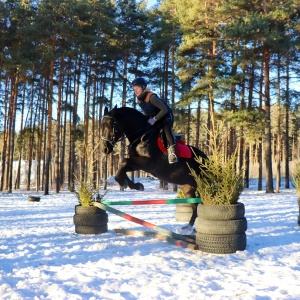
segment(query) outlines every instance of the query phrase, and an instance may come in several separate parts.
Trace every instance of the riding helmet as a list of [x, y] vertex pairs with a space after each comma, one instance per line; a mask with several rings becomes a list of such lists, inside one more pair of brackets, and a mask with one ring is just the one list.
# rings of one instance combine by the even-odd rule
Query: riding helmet
[[134, 79], [132, 83], [133, 88], [135, 86], [140, 86], [143, 90], [146, 89], [147, 85], [147, 83], [145, 79], [141, 77], [137, 77], [139, 78]]

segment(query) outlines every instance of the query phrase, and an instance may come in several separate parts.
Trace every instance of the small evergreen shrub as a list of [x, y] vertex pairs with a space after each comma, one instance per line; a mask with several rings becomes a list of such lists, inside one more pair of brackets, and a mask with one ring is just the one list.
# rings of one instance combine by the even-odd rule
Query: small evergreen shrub
[[224, 162], [220, 153], [215, 153], [214, 155], [210, 156], [204, 165], [199, 161], [197, 160], [203, 169], [201, 178], [196, 172], [197, 171], [191, 169], [191, 175], [195, 178], [197, 185], [196, 195], [202, 199], [202, 203], [206, 205], [228, 205], [237, 203], [240, 195], [243, 190], [243, 180], [241, 172], [236, 170], [235, 164], [236, 162], [235, 156], [230, 157], [226, 162]]
[[225, 157], [223, 143], [226, 139], [222, 134], [223, 125], [219, 123], [219, 127], [214, 132], [208, 131], [211, 138], [210, 142], [211, 154], [204, 163], [201, 157], [196, 159], [201, 169], [201, 177], [197, 171], [198, 170], [189, 169], [197, 184], [196, 196], [202, 198], [202, 203], [206, 205], [228, 205], [237, 203], [240, 195], [243, 190], [243, 179], [242, 170], [237, 170], [236, 163], [237, 152], [235, 152], [229, 157]]
[[95, 184], [88, 178], [87, 173], [93, 172], [95, 163], [93, 159], [93, 154], [95, 150], [99, 147], [98, 143], [93, 149], [89, 147], [84, 144], [80, 149], [82, 150], [81, 156], [84, 157], [86, 162], [89, 162], [90, 171], [88, 167], [88, 163], [86, 164], [84, 172], [80, 169], [80, 174], [84, 174], [81, 179], [76, 178], [77, 185], [75, 188], [75, 193], [81, 206], [93, 206], [93, 202], [101, 202], [106, 195], [110, 190], [107, 190], [102, 194], [99, 192], [100, 186], [95, 187]]
[[86, 207], [89, 206], [93, 206], [93, 203], [96, 202], [101, 202], [106, 195], [109, 191], [110, 190], [106, 190], [102, 195], [99, 191], [99, 189], [96, 189], [89, 184], [85, 182], [80, 182], [75, 193], [78, 199], [79, 204]]
[[295, 168], [293, 172], [292, 171], [291, 176], [293, 184], [293, 185], [295, 188], [298, 196], [300, 197], [300, 162], [297, 162], [295, 166]]

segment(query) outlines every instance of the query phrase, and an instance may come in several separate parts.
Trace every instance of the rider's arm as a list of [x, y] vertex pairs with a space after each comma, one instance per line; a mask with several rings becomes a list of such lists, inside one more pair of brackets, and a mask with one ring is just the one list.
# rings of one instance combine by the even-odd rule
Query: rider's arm
[[156, 95], [152, 95], [150, 98], [150, 103], [158, 108], [159, 108], [160, 111], [159, 112], [155, 117], [156, 120], [159, 120], [169, 112], [167, 107], [161, 99]]

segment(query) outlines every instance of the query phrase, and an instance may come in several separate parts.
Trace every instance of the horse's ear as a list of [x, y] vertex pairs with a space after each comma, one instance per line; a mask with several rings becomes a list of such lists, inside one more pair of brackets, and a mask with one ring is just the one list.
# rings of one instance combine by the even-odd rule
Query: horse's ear
[[107, 115], [108, 113], [108, 107], [105, 107], [104, 111], [104, 115]]
[[115, 109], [117, 109], [117, 103], [114, 108]]

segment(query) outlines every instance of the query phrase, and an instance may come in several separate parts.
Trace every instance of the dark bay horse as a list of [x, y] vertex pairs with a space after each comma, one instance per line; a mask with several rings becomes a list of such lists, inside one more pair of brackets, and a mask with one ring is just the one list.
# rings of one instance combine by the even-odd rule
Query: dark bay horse
[[[123, 139], [127, 138], [129, 142], [128, 151], [128, 157], [123, 160], [117, 173], [115, 179], [121, 187], [139, 190], [144, 190], [144, 186], [140, 183], [135, 183], [127, 176], [127, 172], [138, 170], [142, 170], [151, 174], [161, 180], [170, 183], [179, 185], [187, 198], [195, 198], [196, 184], [194, 177], [190, 173], [190, 167], [201, 175], [200, 165], [195, 160], [195, 158], [202, 158], [204, 161], [207, 157], [202, 151], [192, 146], [188, 146], [190, 149], [191, 157], [187, 158], [178, 157], [178, 162], [173, 164], [168, 164], [167, 152], [162, 152], [158, 145], [157, 141], [160, 130], [155, 126], [148, 125], [147, 117], [135, 109], [127, 107], [115, 108], [110, 111], [105, 107], [102, 125], [103, 152], [107, 154], [111, 153], [116, 143]], [[193, 208], [193, 214], [189, 224], [193, 227], [197, 214], [197, 204], [192, 204]]]

